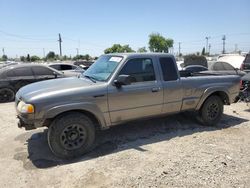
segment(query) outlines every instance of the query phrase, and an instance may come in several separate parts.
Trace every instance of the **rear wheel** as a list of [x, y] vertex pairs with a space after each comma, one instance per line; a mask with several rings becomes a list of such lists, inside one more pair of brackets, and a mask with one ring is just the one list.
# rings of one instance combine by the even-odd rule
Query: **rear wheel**
[[58, 157], [68, 159], [78, 157], [89, 151], [94, 142], [95, 138], [95, 128], [92, 122], [88, 117], [81, 113], [75, 112], [69, 113], [63, 116], [56, 118], [49, 128], [48, 135], [48, 143], [53, 153]]
[[222, 116], [224, 107], [221, 98], [217, 96], [210, 96], [204, 103], [201, 108], [199, 112], [199, 114], [197, 118], [202, 124], [209, 126], [215, 126], [220, 120]]
[[15, 95], [15, 93], [12, 89], [8, 88], [1, 88], [0, 91], [0, 102], [9, 102], [14, 101]]

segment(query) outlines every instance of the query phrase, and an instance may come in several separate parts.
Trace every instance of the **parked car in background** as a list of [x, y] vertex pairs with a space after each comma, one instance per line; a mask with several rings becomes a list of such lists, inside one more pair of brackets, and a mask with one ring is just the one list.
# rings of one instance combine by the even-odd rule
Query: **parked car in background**
[[205, 71], [209, 70], [208, 69], [208, 68], [201, 65], [190, 65], [183, 68], [184, 71], [187, 71], [191, 73]]
[[72, 64], [79, 66], [85, 70], [86, 70], [95, 62], [93, 61], [88, 61], [78, 60], [80, 61], [76, 61]]
[[8, 66], [20, 64], [21, 63], [15, 62], [5, 62], [0, 64], [0, 68], [3, 68]]
[[31, 83], [51, 79], [60, 78], [64, 77], [64, 75], [56, 70], [52, 68], [46, 66], [35, 64], [21, 64], [19, 65], [13, 65], [0, 69], [0, 102], [9, 102], [14, 100], [16, 92], [22, 87]]
[[62, 72], [64, 74], [66, 75], [64, 76], [77, 76], [83, 73], [85, 70], [80, 67], [76, 65], [65, 63], [52, 63], [48, 65], [50, 67]]
[[246, 75], [241, 78], [242, 82], [241, 87], [241, 89], [243, 89], [247, 88], [248, 92], [250, 92], [250, 73], [247, 73]]
[[246, 72], [250, 72], [250, 53], [246, 54], [246, 56], [240, 68], [241, 70]]
[[217, 74], [228, 75], [240, 75], [241, 77], [245, 75], [246, 74], [245, 72], [233, 67], [232, 65], [226, 62], [217, 61], [215, 62], [208, 62], [208, 67], [209, 73]]
[[198, 73], [203, 71], [207, 71], [208, 69], [205, 67], [201, 65], [189, 65], [185, 67], [184, 67], [181, 69], [180, 70], [177, 63], [177, 65], [178, 69], [181, 77], [188, 77], [193, 75], [191, 74]]
[[236, 101], [245, 102], [249, 103], [250, 101], [250, 73], [247, 74], [241, 78], [241, 83], [240, 92], [238, 96], [236, 97]]
[[245, 58], [245, 56], [238, 54], [223, 54], [219, 56], [217, 60], [218, 61], [222, 62], [226, 62], [233, 66], [235, 68], [240, 69], [243, 62]]

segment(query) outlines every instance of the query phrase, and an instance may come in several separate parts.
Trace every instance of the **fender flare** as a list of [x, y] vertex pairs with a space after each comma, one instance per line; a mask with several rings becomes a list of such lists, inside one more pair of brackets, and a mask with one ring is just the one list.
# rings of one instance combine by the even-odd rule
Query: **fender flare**
[[76, 103], [64, 104], [53, 107], [46, 111], [46, 112], [44, 115], [44, 119], [52, 119], [61, 114], [70, 111], [85, 111], [92, 114], [97, 119], [99, 124], [101, 128], [103, 128], [107, 127], [107, 124], [102, 112], [101, 111], [95, 104], [87, 102], [82, 102], [84, 103]]
[[[227, 89], [224, 87], [209, 87], [211, 88], [207, 88], [202, 95], [201, 98], [196, 107], [196, 110], [199, 110], [207, 98], [215, 93], [221, 92], [225, 94], [228, 100], [229, 100], [229, 93]], [[227, 101], [229, 102], [231, 101]]]

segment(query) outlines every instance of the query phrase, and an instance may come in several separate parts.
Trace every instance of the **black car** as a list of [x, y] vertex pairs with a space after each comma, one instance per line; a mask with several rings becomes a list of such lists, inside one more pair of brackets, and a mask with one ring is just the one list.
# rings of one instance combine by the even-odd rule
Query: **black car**
[[188, 77], [196, 73], [203, 72], [201, 71], [205, 71], [209, 70], [205, 67], [201, 65], [189, 65], [185, 67], [183, 67], [183, 69], [179, 71], [181, 77]]
[[183, 68], [184, 71], [188, 71], [192, 73], [204, 71], [207, 71], [208, 69], [208, 68], [201, 65], [190, 65]]
[[66, 76], [68, 77], [69, 76], [78, 76], [84, 72], [85, 70], [80, 67], [76, 65], [73, 65], [65, 63], [52, 63], [48, 65], [48, 66], [57, 70], [61, 72]]
[[0, 102], [6, 102], [13, 101], [15, 97], [15, 93], [22, 87], [28, 84], [40, 81], [64, 77], [64, 75], [56, 70], [52, 68], [45, 66], [37, 64], [21, 64], [17, 65], [14, 65], [10, 66], [0, 69]]
[[248, 54], [247, 54], [241, 66], [241, 70], [243, 71], [250, 72], [250, 53]]

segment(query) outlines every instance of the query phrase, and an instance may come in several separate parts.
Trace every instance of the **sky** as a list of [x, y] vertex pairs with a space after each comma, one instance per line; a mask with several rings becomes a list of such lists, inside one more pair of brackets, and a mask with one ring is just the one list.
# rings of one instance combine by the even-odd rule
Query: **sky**
[[167, 38], [172, 38], [174, 42], [173, 52], [177, 54], [180, 41], [181, 51], [182, 54], [201, 52], [202, 48], [206, 46], [206, 37], [209, 37], [208, 42], [211, 46], [211, 53], [221, 53], [222, 49], [222, 36], [226, 34], [226, 51], [230, 52], [235, 50], [250, 51], [250, 0], [119, 0], [52, 0], [0, 0], [0, 55], [4, 53], [10, 57], [14, 57], [28, 54], [33, 55], [37, 55], [42, 57], [50, 51], [54, 51], [59, 54], [58, 39], [59, 32], [62, 38], [62, 55], [75, 56], [78, 48], [80, 54], [89, 54], [92, 56], [98, 56], [102, 54], [105, 49], [111, 46], [115, 43], [119, 43], [123, 45], [128, 44], [135, 50], [141, 47], [148, 47], [149, 34], [154, 33], [159, 33]]

